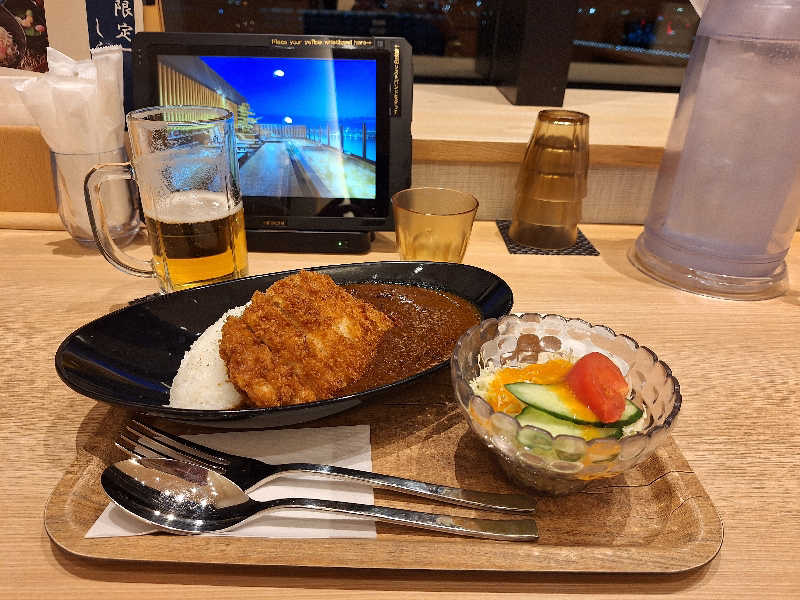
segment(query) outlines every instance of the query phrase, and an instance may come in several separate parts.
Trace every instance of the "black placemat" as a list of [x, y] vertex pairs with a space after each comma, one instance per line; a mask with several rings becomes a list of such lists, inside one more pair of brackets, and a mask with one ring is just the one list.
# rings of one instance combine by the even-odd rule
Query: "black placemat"
[[508, 233], [511, 221], [507, 220], [497, 220], [496, 223], [508, 250], [512, 254], [560, 255], [599, 256], [599, 252], [579, 229], [576, 242], [570, 247], [555, 250], [535, 248], [519, 244], [511, 239]]

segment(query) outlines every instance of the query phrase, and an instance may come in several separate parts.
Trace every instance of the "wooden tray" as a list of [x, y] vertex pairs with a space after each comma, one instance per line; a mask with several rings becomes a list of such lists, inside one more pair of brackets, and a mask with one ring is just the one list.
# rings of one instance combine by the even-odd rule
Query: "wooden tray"
[[[535, 517], [542, 535], [537, 543], [502, 542], [465, 538], [377, 523], [377, 539], [265, 539], [218, 537], [189, 537], [160, 534], [135, 537], [87, 539], [83, 536], [109, 502], [98, 481], [105, 465], [125, 457], [112, 445], [117, 432], [129, 415], [123, 409], [111, 408], [55, 489], [46, 507], [45, 528], [52, 541], [68, 552], [90, 558], [187, 563], [452, 570], [490, 570], [544, 572], [675, 573], [698, 567], [713, 559], [722, 544], [723, 526], [708, 495], [671, 438], [645, 463], [618, 478], [594, 481], [585, 491], [561, 498], [541, 497]], [[306, 425], [311, 427], [369, 423], [374, 470], [401, 476], [488, 491], [515, 491], [483, 443], [470, 431], [453, 398], [447, 370], [443, 370], [414, 384], [379, 395], [354, 410]], [[474, 511], [376, 490], [376, 503], [477, 517]], [[160, 425], [176, 431], [195, 431], [187, 426], [159, 421]]]

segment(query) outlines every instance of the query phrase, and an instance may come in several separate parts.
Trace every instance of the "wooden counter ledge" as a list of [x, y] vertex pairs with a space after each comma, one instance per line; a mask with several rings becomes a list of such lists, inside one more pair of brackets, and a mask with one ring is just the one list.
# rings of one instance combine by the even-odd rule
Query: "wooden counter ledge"
[[[533, 129], [538, 111], [548, 107], [514, 106], [493, 86], [463, 86], [419, 84], [414, 87], [414, 111], [412, 123], [413, 155], [415, 161], [488, 163], [495, 162], [519, 163]], [[563, 108], [590, 114], [590, 160], [592, 166], [618, 166], [657, 167], [660, 163], [677, 103], [678, 94], [577, 89], [567, 89]]]

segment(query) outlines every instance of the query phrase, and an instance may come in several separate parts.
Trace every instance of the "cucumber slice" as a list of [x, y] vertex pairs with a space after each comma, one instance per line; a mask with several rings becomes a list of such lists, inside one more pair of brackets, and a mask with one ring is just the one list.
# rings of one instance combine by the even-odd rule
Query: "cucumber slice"
[[587, 419], [579, 417], [573, 407], [563, 397], [563, 386], [559, 384], [551, 385], [538, 384], [527, 382], [518, 382], [504, 385], [506, 389], [522, 402], [536, 408], [557, 418], [581, 425], [588, 425], [603, 428], [610, 428], [626, 426], [638, 420], [642, 415], [642, 410], [627, 398], [626, 405], [620, 419], [612, 423], [604, 423], [596, 419]]
[[[528, 405], [516, 418], [521, 426], [531, 425], [547, 431], [553, 436], [562, 435], [570, 435], [589, 440], [600, 438], [622, 438], [622, 429], [618, 427], [598, 427], [577, 424], [570, 421], [558, 418]], [[518, 435], [518, 439], [523, 445], [535, 446], [535, 440], [529, 438], [533, 432], [522, 429]]]
[[618, 426], [620, 427], [629, 425], [635, 422], [641, 418], [643, 414], [643, 410], [631, 401], [629, 396], [626, 400], [626, 405], [620, 418], [620, 419], [612, 424], [605, 424], [605, 426]]

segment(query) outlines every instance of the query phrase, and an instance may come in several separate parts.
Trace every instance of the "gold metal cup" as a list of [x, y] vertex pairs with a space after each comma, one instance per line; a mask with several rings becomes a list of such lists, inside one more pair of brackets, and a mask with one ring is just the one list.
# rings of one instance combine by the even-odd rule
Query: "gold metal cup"
[[472, 195], [451, 189], [422, 187], [404, 190], [397, 193], [392, 197], [392, 202], [398, 251], [404, 260], [423, 260], [445, 262], [461, 262], [465, 253], [478, 205], [477, 199]]
[[540, 111], [518, 175], [512, 221], [509, 231], [510, 238], [521, 244], [546, 249], [556, 249], [568, 247], [574, 244], [577, 238], [577, 227], [581, 217], [582, 203], [587, 191], [589, 148], [588, 136], [589, 116], [579, 112], [556, 109]]

